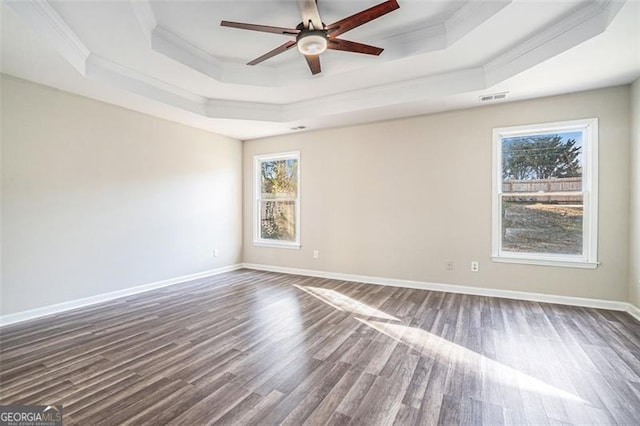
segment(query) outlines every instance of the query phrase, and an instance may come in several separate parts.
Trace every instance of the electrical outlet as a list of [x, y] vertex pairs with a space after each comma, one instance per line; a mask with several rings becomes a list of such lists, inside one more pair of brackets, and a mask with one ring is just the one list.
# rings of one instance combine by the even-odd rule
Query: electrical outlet
[[214, 258], [219, 256], [219, 251], [216, 247], [213, 251], [213, 256]]
[[472, 261], [471, 264], [471, 271], [474, 272], [478, 272], [479, 270], [479, 262], [477, 261]]
[[318, 259], [319, 257], [319, 252], [318, 250], [314, 250], [313, 253], [313, 257], [314, 259]]
[[452, 261], [447, 261], [445, 265], [447, 271], [448, 270], [453, 270], [454, 268], [454, 262]]

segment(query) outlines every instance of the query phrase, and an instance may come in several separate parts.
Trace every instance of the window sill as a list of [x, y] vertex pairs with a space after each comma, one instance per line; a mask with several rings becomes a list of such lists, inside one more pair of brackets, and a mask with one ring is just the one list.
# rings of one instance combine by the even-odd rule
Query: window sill
[[259, 241], [253, 241], [253, 245], [257, 247], [279, 248], [288, 249], [300, 249], [301, 247], [300, 243], [284, 242], [279, 242]]
[[492, 256], [492, 261], [499, 263], [525, 264], [530, 265], [548, 266], [587, 269], [596, 269], [600, 263], [597, 262], [588, 262], [580, 260], [576, 260], [568, 259], [564, 260], [560, 259], [544, 259], [526, 258], [503, 256]]

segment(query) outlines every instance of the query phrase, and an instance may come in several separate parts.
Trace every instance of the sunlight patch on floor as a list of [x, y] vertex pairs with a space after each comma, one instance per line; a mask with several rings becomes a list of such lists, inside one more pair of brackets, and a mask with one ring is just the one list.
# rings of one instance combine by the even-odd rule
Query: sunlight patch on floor
[[338, 310], [352, 313], [358, 315], [396, 321], [401, 321], [395, 317], [352, 298], [334, 290], [319, 287], [305, 286], [294, 284], [295, 287], [319, 299], [329, 305]]
[[589, 404], [585, 400], [569, 392], [546, 383], [536, 378], [452, 342], [422, 329], [399, 324], [368, 320], [356, 318], [360, 322], [408, 346], [417, 351], [422, 355], [445, 362], [451, 362], [466, 365], [482, 378], [496, 381], [503, 385], [555, 398], [559, 398], [576, 403]]

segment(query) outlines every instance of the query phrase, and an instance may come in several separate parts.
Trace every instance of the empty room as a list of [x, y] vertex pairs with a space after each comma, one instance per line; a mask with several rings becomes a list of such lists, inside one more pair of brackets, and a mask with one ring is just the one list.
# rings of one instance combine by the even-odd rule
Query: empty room
[[348, 0], [0, 0], [0, 425], [527, 425], [638, 425], [640, 420], [640, 2], [635, 0]]

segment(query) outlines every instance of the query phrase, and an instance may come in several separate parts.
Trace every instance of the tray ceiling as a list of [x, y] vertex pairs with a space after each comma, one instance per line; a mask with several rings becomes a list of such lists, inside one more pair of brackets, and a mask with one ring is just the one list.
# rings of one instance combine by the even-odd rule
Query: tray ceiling
[[[329, 50], [321, 55], [323, 73], [312, 77], [301, 54], [295, 48], [254, 67], [245, 63], [287, 41], [285, 36], [220, 27], [221, 19], [294, 28], [301, 20], [297, 2], [291, 0], [233, 1], [43, 1], [2, 1], [2, 72], [242, 139], [285, 133], [301, 125], [314, 129], [479, 105], [478, 95], [500, 91], [508, 91], [507, 101], [630, 82], [640, 74], [640, 4], [630, 1], [437, 1], [399, 0], [400, 9], [351, 31], [342, 37], [385, 48], [380, 58]], [[374, 0], [318, 0], [318, 9], [327, 24], [381, 2]]]

